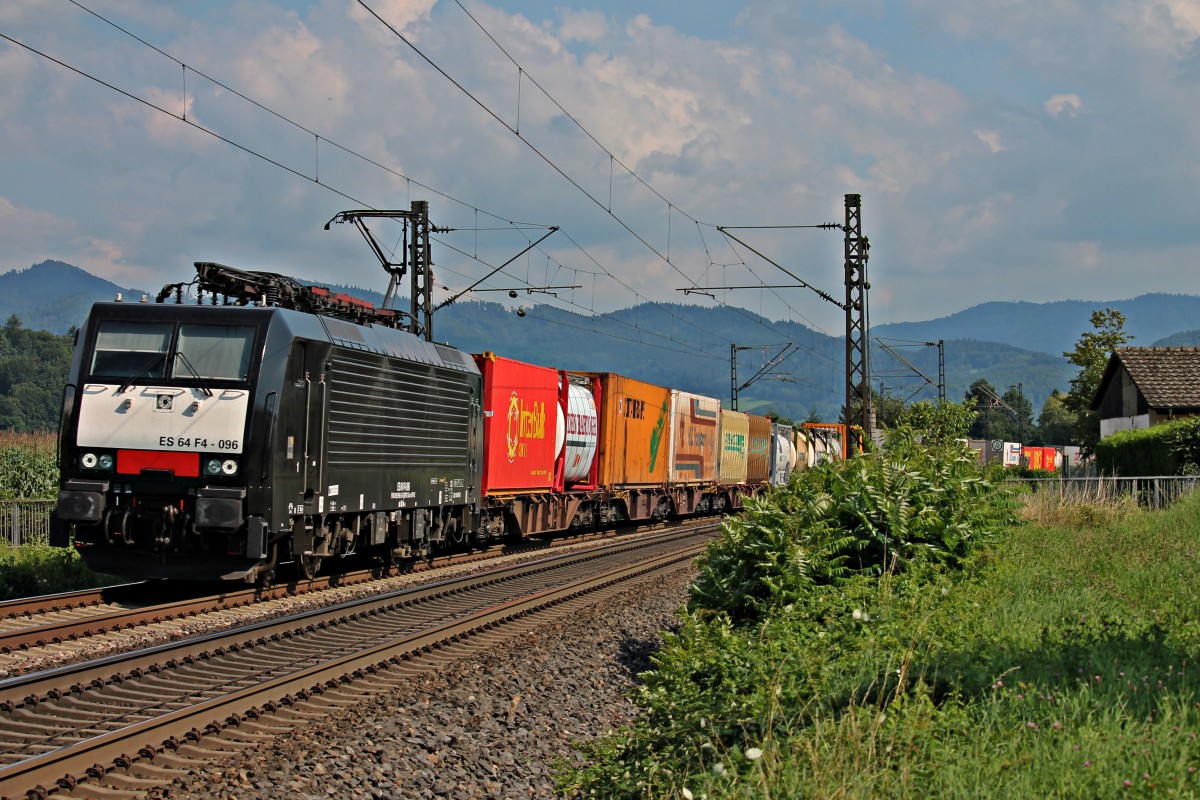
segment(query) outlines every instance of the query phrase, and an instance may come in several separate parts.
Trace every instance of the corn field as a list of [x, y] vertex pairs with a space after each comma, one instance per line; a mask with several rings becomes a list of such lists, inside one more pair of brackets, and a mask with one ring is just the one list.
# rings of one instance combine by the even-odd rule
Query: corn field
[[56, 460], [57, 436], [52, 433], [26, 434], [0, 431], [0, 499], [6, 500], [19, 499], [48, 499], [56, 496], [58, 480], [58, 470]]

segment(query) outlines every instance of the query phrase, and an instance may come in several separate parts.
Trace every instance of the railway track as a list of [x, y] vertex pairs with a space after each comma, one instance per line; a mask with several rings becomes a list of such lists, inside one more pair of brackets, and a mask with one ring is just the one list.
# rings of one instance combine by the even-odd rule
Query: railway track
[[[367, 585], [385, 578], [389, 573], [377, 568], [326, 576], [263, 588], [248, 587], [195, 597], [196, 589], [160, 584], [131, 584], [0, 603], [0, 675], [16, 675], [51, 666], [60, 666], [81, 658], [94, 657], [101, 646], [91, 639], [146, 630], [149, 638], [179, 638], [200, 626], [195, 623], [203, 617], [255, 606], [269, 616], [272, 603], [307, 594]], [[607, 531], [545, 541], [531, 540], [475, 552], [449, 554], [396, 567], [389, 574], [406, 575], [468, 565], [482, 566], [497, 558], [537, 555], [553, 548], [586, 545], [614, 538], [617, 534]], [[168, 591], [173, 596], [169, 602], [156, 602]], [[644, 530], [624, 535], [645, 535]], [[698, 524], [692, 520], [677, 527]]]
[[[253, 746], [334, 706], [355, 703], [371, 692], [385, 690], [415, 672], [434, 668], [469, 648], [495, 643], [569, 612], [573, 604], [602, 602], [605, 594], [691, 564], [711, 537], [713, 526], [612, 544], [367, 598], [283, 618], [0, 682], [0, 798], [113, 796], [113, 792], [141, 793], [150, 785], [163, 785], [173, 774], [214, 758], [214, 752]], [[98, 796], [88, 787], [102, 781]]]

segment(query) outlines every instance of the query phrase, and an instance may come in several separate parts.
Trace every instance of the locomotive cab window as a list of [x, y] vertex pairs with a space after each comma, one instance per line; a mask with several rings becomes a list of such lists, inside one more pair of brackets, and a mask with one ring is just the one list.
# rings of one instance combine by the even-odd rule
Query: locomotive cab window
[[169, 323], [142, 323], [106, 320], [101, 322], [97, 335], [91, 370], [92, 376], [125, 379], [150, 378], [164, 378], [166, 374], [167, 356], [174, 325]]
[[90, 375], [95, 379], [119, 380], [128, 383], [171, 380], [190, 382], [211, 380], [245, 382], [249, 379], [256, 329], [252, 326], [203, 323], [175, 323], [102, 320], [98, 326]]
[[244, 381], [248, 378], [254, 338], [254, 328], [246, 326], [203, 324], [181, 324], [177, 348], [178, 357], [174, 360], [173, 371], [175, 377], [183, 378], [191, 375], [192, 369], [198, 377], [207, 379]]

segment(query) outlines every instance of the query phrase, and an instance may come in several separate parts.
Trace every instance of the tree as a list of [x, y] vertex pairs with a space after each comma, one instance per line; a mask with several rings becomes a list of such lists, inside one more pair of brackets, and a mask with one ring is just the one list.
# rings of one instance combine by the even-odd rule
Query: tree
[[31, 432], [58, 429], [63, 389], [67, 380], [72, 354], [72, 338], [46, 332], [25, 329], [17, 316], [13, 314], [0, 330], [0, 430]]
[[[904, 400], [891, 395], [884, 395], [872, 388], [871, 393], [872, 410], [875, 416], [875, 425], [879, 428], [887, 428], [895, 425], [904, 409]], [[853, 402], [851, 408], [851, 418], [856, 425], [861, 418], [861, 403]], [[845, 407], [843, 406], [839, 421], [844, 423], [846, 419]]]
[[1038, 426], [1041, 432], [1043, 443], [1050, 445], [1065, 445], [1075, 442], [1075, 415], [1066, 406], [1066, 395], [1055, 388], [1045, 402], [1038, 418]]
[[1094, 311], [1091, 316], [1092, 331], [1082, 333], [1073, 351], [1063, 353], [1069, 362], [1079, 367], [1080, 371], [1071, 381], [1071, 388], [1064, 401], [1066, 408], [1075, 416], [1076, 440], [1080, 443], [1082, 455], [1092, 455], [1100, 437], [1098, 415], [1090, 407], [1111, 354], [1132, 338], [1124, 329], [1125, 319], [1124, 314], [1114, 309], [1106, 308], [1102, 311]]
[[[1018, 425], [1013, 410], [1017, 405], [1015, 388], [1010, 390], [1003, 398], [985, 377], [973, 382], [964, 396], [964, 402], [972, 402], [977, 412], [968, 431], [969, 438], [987, 440], [1016, 441], [1018, 437]], [[1007, 399], [1010, 393], [1013, 397], [1011, 404]]]
[[976, 414], [974, 398], [967, 398], [961, 405], [946, 401], [921, 401], [913, 404], [905, 409], [897, 423], [897, 428], [915, 431], [923, 442], [934, 447], [941, 447], [957, 443], [966, 438]]

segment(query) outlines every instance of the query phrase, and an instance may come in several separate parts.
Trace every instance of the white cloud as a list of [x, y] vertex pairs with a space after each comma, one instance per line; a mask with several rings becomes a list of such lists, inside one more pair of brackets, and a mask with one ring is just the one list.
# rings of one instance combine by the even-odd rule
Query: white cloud
[[1000, 134], [994, 130], [986, 130], [980, 129], [974, 131], [974, 136], [985, 145], [991, 153], [998, 153], [1004, 150], [1005, 148], [1001, 140]]
[[600, 43], [609, 33], [607, 21], [604, 14], [599, 11], [566, 11], [563, 15], [562, 23], [558, 31], [563, 40], [569, 42], [576, 41], [581, 42]]
[[1054, 94], [1043, 105], [1046, 111], [1053, 117], [1065, 116], [1076, 117], [1083, 107], [1082, 99], [1076, 94]]
[[[470, 12], [515, 58], [524, 74], [452, 2], [371, 2], [373, 7], [478, 100], [471, 99], [356, 4], [325, 0], [311, 4], [233, 3], [202, 14], [188, 5], [114, 3], [102, 9], [119, 21], [136, 18], [157, 46], [310, 129], [304, 132], [189, 72], [187, 116], [288, 167], [289, 173], [14, 48], [0, 48], [0, 70], [21, 69], [21, 81], [0, 86], [0, 172], [10, 207], [25, 208], [25, 223], [0, 214], [6, 231], [56, 229], [18, 239], [29, 263], [54, 256], [100, 270], [158, 270], [158, 286], [201, 257], [320, 278], [376, 283], [378, 266], [352, 229], [319, 230], [334, 212], [359, 205], [406, 208], [411, 199], [429, 199], [435, 222], [461, 229], [447, 240], [494, 265], [520, 249], [522, 239], [475, 228], [506, 227], [481, 212], [562, 226], [587, 252], [564, 246], [557, 256], [572, 269], [612, 273], [654, 300], [678, 301], [687, 279], [651, 253], [608, 214], [609, 208], [690, 278], [721, 273], [731, 283], [751, 280], [720, 236], [683, 215], [713, 224], [808, 224], [841, 219], [844, 193], [862, 193], [865, 232], [872, 238], [873, 312], [879, 320], [941, 315], [1006, 291], [1061, 297], [1075, 289], [1071, 270], [1089, 269], [1095, 284], [1116, 279], [1120, 254], [1151, 264], [1167, 245], [1185, 249], [1200, 221], [1188, 202], [1200, 179], [1191, 155], [1200, 143], [1200, 116], [1178, 66], [1197, 38], [1197, 3], [1060, 0], [1005, 0], [990, 5], [911, 0], [888, 10], [932, 32], [926, 40], [897, 40], [904, 28], [882, 31], [871, 5], [745, 0], [736, 31], [710, 38], [666, 27], [652, 10], [627, 19], [606, 4], [574, 4], [551, 25], [475, 1]], [[98, 32], [78, 14], [27, 7], [12, 23], [13, 35], [42, 37], [81, 66], [173, 111], [183, 107], [179, 66], [113, 31]], [[840, 240], [805, 232], [772, 236], [764, 246], [824, 290], [840, 286]], [[490, 269], [446, 248], [435, 257], [447, 282], [469, 283]], [[535, 81], [667, 201], [629, 178], [531, 82]], [[1094, 246], [1094, 258], [1052, 269], [1063, 230]], [[602, 277], [595, 284], [596, 307], [636, 302], [629, 289]], [[512, 128], [600, 202], [588, 200], [506, 127]], [[1148, 219], [1156, 232], [1141, 242], [1123, 239]], [[1145, 290], [1193, 291], [1177, 279], [1146, 285]], [[387, 172], [334, 146], [335, 141], [394, 171]], [[37, 181], [63, 189], [52, 199]], [[812, 297], [792, 301], [807, 311]]]

